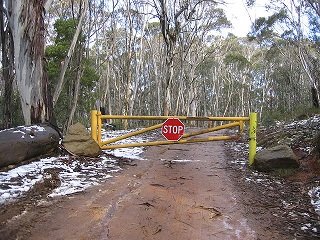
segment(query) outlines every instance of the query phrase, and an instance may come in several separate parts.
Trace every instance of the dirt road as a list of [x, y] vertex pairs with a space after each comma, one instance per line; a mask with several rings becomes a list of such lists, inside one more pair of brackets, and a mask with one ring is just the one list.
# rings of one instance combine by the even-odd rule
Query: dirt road
[[114, 178], [101, 185], [92, 188], [82, 193], [51, 201], [41, 201], [20, 215], [7, 221], [6, 228], [1, 231], [0, 239], [108, 239], [112, 240], [169, 239], [197, 239], [201, 240], [210, 239], [274, 239], [272, 235], [262, 237], [250, 224], [237, 197], [237, 191], [226, 173], [226, 156], [224, 152], [223, 143], [216, 142], [196, 144], [150, 147], [146, 152], [143, 160], [135, 161], [133, 166], [128, 166]]

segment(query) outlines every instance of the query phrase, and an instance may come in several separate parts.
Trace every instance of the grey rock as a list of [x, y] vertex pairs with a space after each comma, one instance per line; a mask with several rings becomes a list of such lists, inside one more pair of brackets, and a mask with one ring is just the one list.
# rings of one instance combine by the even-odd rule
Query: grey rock
[[4, 130], [0, 132], [0, 167], [12, 166], [23, 161], [38, 157], [39, 156], [50, 153], [58, 148], [60, 139], [59, 133], [48, 125], [32, 125], [30, 126], [21, 126], [14, 128]]
[[299, 166], [298, 158], [297, 157], [292, 150], [288, 145], [279, 145], [271, 148], [265, 149], [264, 149], [258, 152], [257, 153], [255, 157], [254, 166], [257, 170], [268, 172], [279, 169], [291, 169], [298, 168]]

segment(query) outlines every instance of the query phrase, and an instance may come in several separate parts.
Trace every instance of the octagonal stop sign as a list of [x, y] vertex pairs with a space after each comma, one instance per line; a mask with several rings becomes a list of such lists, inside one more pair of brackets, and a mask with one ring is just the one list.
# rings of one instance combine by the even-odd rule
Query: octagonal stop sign
[[177, 118], [168, 118], [163, 124], [161, 130], [162, 130], [162, 134], [167, 140], [172, 141], [177, 141], [181, 138], [184, 133], [185, 127], [183, 123]]

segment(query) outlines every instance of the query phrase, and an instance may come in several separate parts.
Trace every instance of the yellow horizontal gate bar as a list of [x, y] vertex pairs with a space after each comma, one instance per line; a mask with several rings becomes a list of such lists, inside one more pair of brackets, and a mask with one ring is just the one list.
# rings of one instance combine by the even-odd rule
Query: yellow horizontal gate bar
[[[235, 127], [236, 126], [240, 126], [240, 122], [236, 122], [227, 124], [219, 126], [218, 126], [211, 128], [206, 129], [195, 132], [190, 133], [186, 134], [183, 135], [182, 138], [187, 138], [193, 136], [200, 135], [202, 134], [211, 132], [224, 129], [227, 128]], [[223, 140], [225, 139], [220, 139]]]
[[164, 145], [179, 144], [193, 143], [204, 142], [214, 141], [223, 140], [234, 140], [239, 139], [239, 136], [212, 136], [214, 137], [202, 138], [197, 138], [188, 140], [170, 141], [156, 141], [150, 142], [136, 143], [113, 145], [106, 145], [101, 147], [101, 149], [107, 150], [108, 149], [116, 149], [120, 147], [121, 145], [121, 148], [132, 147], [152, 146]]
[[169, 118], [177, 118], [181, 120], [194, 121], [248, 121], [251, 119], [248, 117], [201, 117], [181, 116], [132, 116], [112, 115], [102, 115], [100, 114], [101, 119], [114, 119], [133, 120], [166, 120]]
[[116, 141], [122, 140], [126, 138], [132, 137], [143, 133], [157, 129], [162, 127], [162, 123], [160, 124], [159, 124], [149, 127], [136, 131], [117, 137], [101, 142], [101, 145], [105, 145], [111, 143], [118, 142]]

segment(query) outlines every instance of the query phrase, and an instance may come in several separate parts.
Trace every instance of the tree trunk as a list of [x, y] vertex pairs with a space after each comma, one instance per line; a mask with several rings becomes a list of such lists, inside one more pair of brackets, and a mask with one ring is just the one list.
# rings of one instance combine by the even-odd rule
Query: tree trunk
[[312, 103], [313, 107], [318, 108], [319, 108], [319, 94], [316, 88], [315, 87], [311, 87], [312, 99]]
[[166, 66], [165, 73], [164, 84], [164, 88], [163, 111], [163, 115], [168, 116], [171, 112], [171, 91], [173, 78], [174, 68], [174, 57], [176, 46], [177, 39], [180, 29], [179, 23], [178, 23], [177, 19], [184, 9], [182, 9], [175, 14], [175, 26], [173, 32], [170, 26], [168, 16], [167, 2], [163, 0], [160, 0], [160, 10], [159, 14], [161, 30], [162, 35], [165, 43], [166, 49], [165, 48], [166, 53], [165, 66]]
[[44, 51], [45, 41], [44, 16], [45, 13], [44, 8], [45, 0], [13, 0], [8, 2], [9, 23], [13, 37], [14, 49], [14, 56], [15, 60], [14, 64], [18, 89], [20, 96], [21, 104], [25, 123], [28, 125], [32, 123], [36, 123], [50, 121], [52, 117], [52, 101], [49, 93], [47, 73], [45, 67]]
[[312, 103], [313, 107], [318, 108], [319, 108], [320, 96], [316, 80], [311, 71], [306, 59], [305, 60], [305, 55], [302, 51], [301, 47], [300, 45], [298, 49], [299, 51], [299, 58], [303, 67], [303, 68], [307, 75], [309, 79], [311, 87], [311, 95]]
[[[4, 94], [3, 113], [3, 128], [10, 128], [12, 124], [12, 87], [14, 76], [13, 66], [14, 62], [13, 53], [13, 48], [12, 35], [10, 29], [5, 24], [4, 12], [1, 9], [0, 14], [0, 32], [1, 36], [2, 56], [2, 71], [3, 77], [5, 84]], [[3, 6], [3, 0], [0, 0], [0, 6]]]
[[77, 106], [79, 94], [80, 86], [80, 81], [83, 74], [83, 71], [81, 66], [82, 56], [81, 54], [80, 57], [79, 63], [80, 65], [77, 72], [77, 78], [75, 86], [74, 94], [73, 98], [73, 102], [70, 115], [68, 119], [67, 127], [67, 131], [72, 123]]
[[169, 53], [169, 55], [166, 60], [166, 70], [165, 81], [165, 85], [164, 90], [165, 88], [165, 93], [163, 105], [163, 113], [166, 117], [167, 116], [170, 114], [171, 114], [171, 93], [173, 74], [174, 67], [173, 58], [173, 53]]
[[83, 20], [87, 10], [88, 6], [88, 0], [85, 0], [84, 3], [84, 10], [83, 10], [78, 23], [77, 28], [72, 41], [70, 47], [63, 63], [62, 70], [61, 70], [57, 85], [53, 96], [53, 106], [55, 106], [59, 98], [63, 86], [65, 74], [70, 61], [74, 51], [79, 36], [81, 32]]

